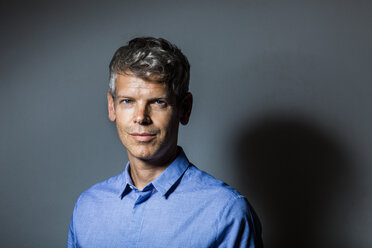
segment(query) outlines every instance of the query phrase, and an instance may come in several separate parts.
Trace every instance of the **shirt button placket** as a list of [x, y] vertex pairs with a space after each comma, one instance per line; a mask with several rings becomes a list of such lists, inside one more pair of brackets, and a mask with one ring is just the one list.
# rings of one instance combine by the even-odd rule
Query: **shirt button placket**
[[140, 239], [141, 232], [142, 226], [144, 219], [144, 213], [146, 205], [146, 201], [148, 200], [152, 193], [152, 190], [142, 191], [134, 190], [137, 192], [135, 192], [138, 196], [136, 201], [134, 204], [132, 211], [132, 215], [131, 232], [132, 238], [130, 239], [133, 243], [127, 247], [136, 247], [138, 246], [138, 242]]

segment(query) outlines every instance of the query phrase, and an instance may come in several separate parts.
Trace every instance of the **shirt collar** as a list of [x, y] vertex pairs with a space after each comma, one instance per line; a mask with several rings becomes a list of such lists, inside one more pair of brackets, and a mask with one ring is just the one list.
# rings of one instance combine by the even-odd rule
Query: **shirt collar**
[[[179, 153], [175, 160], [155, 179], [148, 184], [152, 184], [158, 192], [159, 191], [163, 196], [167, 197], [177, 185], [179, 180], [182, 176], [188, 167], [189, 166], [189, 162], [182, 148], [178, 146], [179, 150]], [[121, 198], [122, 198], [131, 191], [134, 186], [129, 173], [129, 162], [128, 162], [124, 171], [123, 184], [124, 189], [121, 194]]]
[[126, 195], [132, 190], [134, 186], [129, 173], [129, 161], [128, 161], [125, 168], [124, 172], [122, 174], [122, 187], [124, 187], [124, 190], [121, 192], [120, 197], [121, 199]]

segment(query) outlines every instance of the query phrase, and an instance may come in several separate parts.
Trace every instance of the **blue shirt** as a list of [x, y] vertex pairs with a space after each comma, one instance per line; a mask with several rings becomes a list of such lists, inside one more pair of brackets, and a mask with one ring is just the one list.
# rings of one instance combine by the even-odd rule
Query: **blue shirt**
[[212, 247], [262, 247], [261, 230], [259, 221], [253, 210], [244, 197], [235, 190], [221, 181], [198, 169], [194, 165], [190, 164], [181, 148], [178, 157], [154, 180], [141, 191], [134, 186], [130, 177], [128, 163], [124, 172], [103, 182], [96, 184], [81, 194], [75, 205], [69, 231], [67, 247], [100, 248], [108, 247], [112, 248], [121, 247], [184, 247], [193, 247], [197, 248]]

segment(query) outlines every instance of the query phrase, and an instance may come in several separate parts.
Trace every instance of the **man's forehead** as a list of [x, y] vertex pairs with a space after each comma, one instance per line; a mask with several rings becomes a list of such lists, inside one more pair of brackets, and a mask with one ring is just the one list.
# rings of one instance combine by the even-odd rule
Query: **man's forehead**
[[144, 73], [140, 75], [138, 75], [135, 73], [128, 69], [125, 70], [125, 71], [117, 73], [117, 75], [130, 76], [138, 78], [140, 78], [146, 81], [151, 82], [163, 83], [163, 80], [160, 74], [158, 73], [151, 72], [149, 71]]
[[150, 80], [144, 79], [140, 77], [138, 77], [134, 75], [118, 74], [117, 78], [116, 79], [116, 84], [117, 86], [128, 87], [150, 88], [167, 89], [167, 84], [161, 82]]
[[169, 97], [171, 94], [167, 85], [168, 84], [152, 81], [148, 81], [139, 77], [132, 75], [123, 75], [119, 74], [116, 79], [116, 97], [124, 97], [129, 95], [127, 94], [136, 95], [141, 95], [145, 94], [149, 96], [160, 97]]

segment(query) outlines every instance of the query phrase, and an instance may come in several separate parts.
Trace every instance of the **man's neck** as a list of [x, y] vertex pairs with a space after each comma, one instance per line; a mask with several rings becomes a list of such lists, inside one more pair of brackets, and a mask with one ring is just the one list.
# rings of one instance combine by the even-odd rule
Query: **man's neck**
[[156, 161], [144, 160], [134, 157], [128, 154], [130, 165], [130, 170], [129, 170], [132, 181], [134, 185], [140, 191], [147, 185], [161, 174], [174, 160], [178, 156], [177, 147], [173, 152], [169, 154], [169, 156], [160, 161]]

